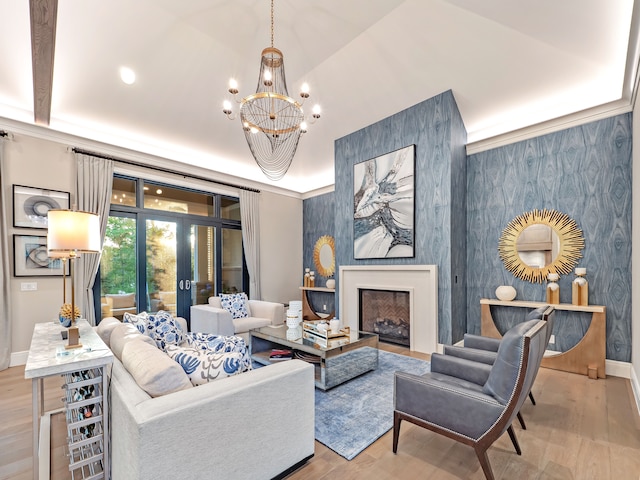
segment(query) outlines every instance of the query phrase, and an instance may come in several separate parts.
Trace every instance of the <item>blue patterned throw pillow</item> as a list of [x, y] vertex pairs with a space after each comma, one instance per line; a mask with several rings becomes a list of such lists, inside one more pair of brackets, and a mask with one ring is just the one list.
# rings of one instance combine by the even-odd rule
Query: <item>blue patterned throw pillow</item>
[[239, 352], [217, 352], [182, 346], [168, 345], [166, 351], [169, 357], [178, 363], [184, 370], [193, 385], [201, 385], [217, 379], [239, 374], [251, 369], [251, 362], [248, 352], [243, 353]]
[[192, 348], [217, 352], [239, 352], [244, 354], [247, 350], [246, 344], [243, 338], [238, 336], [225, 336], [212, 334], [192, 332], [185, 333], [185, 341], [183, 346], [187, 346]]
[[151, 337], [159, 348], [165, 352], [168, 345], [180, 345], [184, 340], [184, 333], [180, 325], [173, 317], [170, 312], [162, 311], [162, 310], [148, 316], [147, 326], [145, 334]]
[[221, 304], [222, 308], [228, 311], [232, 314], [232, 318], [244, 318], [249, 316], [247, 304], [247, 297], [245, 293], [237, 293], [235, 294], [221, 294], [220, 296]]

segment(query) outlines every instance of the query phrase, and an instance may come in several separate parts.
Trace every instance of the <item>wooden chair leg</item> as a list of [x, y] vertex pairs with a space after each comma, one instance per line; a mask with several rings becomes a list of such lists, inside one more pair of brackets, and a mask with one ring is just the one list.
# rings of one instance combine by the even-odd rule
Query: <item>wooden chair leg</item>
[[517, 415], [518, 420], [523, 430], [527, 430], [526, 425], [522, 416], [520, 412], [518, 412]]
[[531, 391], [529, 393], [529, 397], [533, 405], [536, 405], [536, 402], [533, 395]]
[[514, 447], [518, 455], [521, 455], [521, 450], [517, 439], [514, 431], [512, 425], [510, 425], [507, 430], [508, 433]]
[[487, 450], [481, 450], [476, 447], [475, 451], [484, 473], [487, 480], [495, 480], [489, 460], [487, 454]]
[[400, 429], [401, 419], [397, 411], [394, 411], [393, 435], [393, 445], [392, 450], [394, 454], [397, 453], [397, 449], [399, 437]]

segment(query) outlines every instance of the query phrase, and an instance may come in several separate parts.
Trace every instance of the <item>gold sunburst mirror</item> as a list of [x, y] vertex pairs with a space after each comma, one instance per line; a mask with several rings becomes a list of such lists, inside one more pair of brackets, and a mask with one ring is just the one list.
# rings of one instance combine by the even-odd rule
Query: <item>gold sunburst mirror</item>
[[325, 234], [319, 238], [314, 246], [313, 257], [315, 267], [318, 274], [324, 277], [331, 277], [335, 272], [335, 247], [334, 238]]
[[516, 277], [522, 280], [537, 283], [543, 283], [549, 273], [568, 274], [572, 272], [582, 254], [584, 246], [584, 239], [582, 231], [574, 220], [566, 214], [553, 210], [544, 209], [523, 213], [512, 220], [503, 231], [500, 238], [498, 248], [500, 256], [506, 269]]

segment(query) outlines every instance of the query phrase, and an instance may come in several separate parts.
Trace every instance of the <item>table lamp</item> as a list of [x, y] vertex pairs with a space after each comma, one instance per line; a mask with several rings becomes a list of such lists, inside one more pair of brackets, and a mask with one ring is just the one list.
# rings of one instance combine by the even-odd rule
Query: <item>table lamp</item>
[[[70, 315], [71, 323], [68, 329], [68, 344], [64, 347], [69, 349], [82, 347], [79, 341], [79, 330], [75, 323], [75, 319], [80, 316], [76, 309], [75, 298], [74, 260], [82, 253], [100, 253], [100, 230], [99, 215], [82, 211], [53, 209], [48, 211], [48, 224], [47, 245], [49, 256], [65, 257], [69, 259], [71, 284], [71, 296]], [[62, 311], [67, 310], [67, 304], [63, 304]]]

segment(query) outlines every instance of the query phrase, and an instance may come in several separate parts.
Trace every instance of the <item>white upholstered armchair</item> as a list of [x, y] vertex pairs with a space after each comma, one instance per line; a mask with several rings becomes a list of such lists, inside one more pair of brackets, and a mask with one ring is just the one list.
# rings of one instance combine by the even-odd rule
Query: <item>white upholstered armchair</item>
[[284, 323], [285, 318], [284, 305], [280, 303], [257, 300], [250, 300], [246, 301], [248, 316], [240, 318], [233, 318], [231, 312], [222, 308], [221, 297], [213, 296], [208, 299], [208, 304], [191, 306], [190, 330], [194, 332], [209, 333], [221, 335], [238, 335], [248, 341], [248, 334], [249, 330], [270, 325], [278, 326]]

